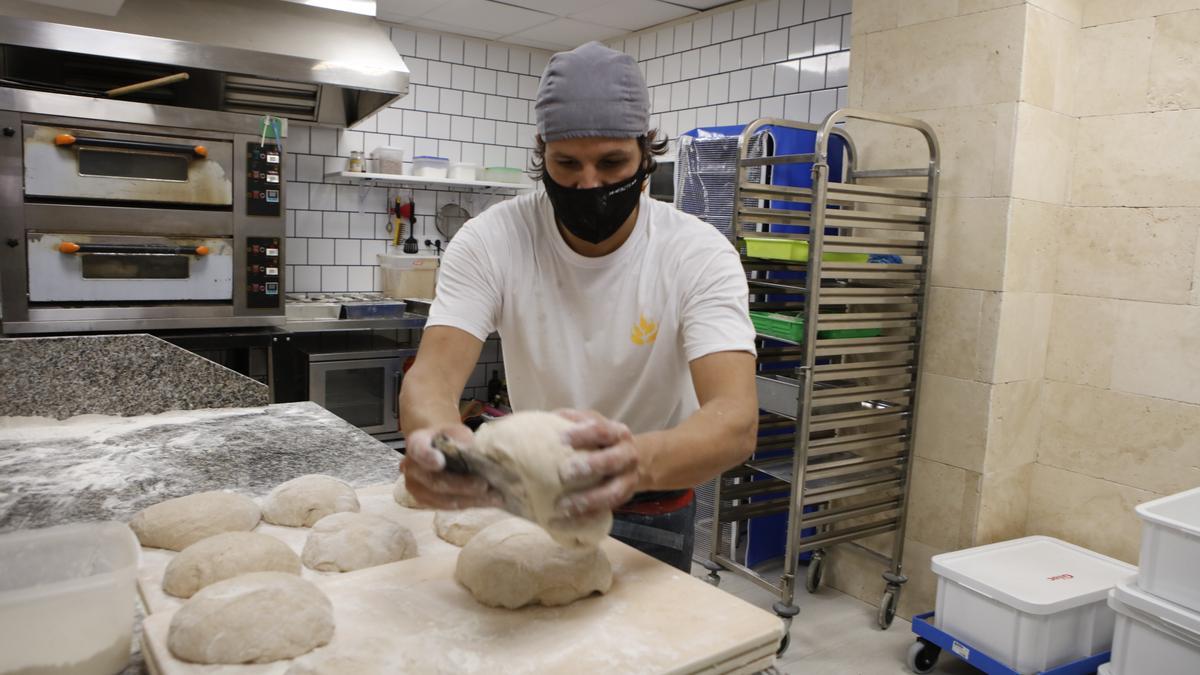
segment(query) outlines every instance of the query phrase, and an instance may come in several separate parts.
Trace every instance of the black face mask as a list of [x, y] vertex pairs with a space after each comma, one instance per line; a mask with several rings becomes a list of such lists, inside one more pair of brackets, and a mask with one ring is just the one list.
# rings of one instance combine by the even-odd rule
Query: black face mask
[[622, 225], [637, 205], [641, 194], [641, 184], [645, 177], [645, 170], [640, 168], [635, 175], [621, 183], [595, 188], [578, 189], [565, 187], [553, 181], [547, 171], [543, 181], [556, 218], [570, 233], [592, 244], [598, 244], [611, 237]]

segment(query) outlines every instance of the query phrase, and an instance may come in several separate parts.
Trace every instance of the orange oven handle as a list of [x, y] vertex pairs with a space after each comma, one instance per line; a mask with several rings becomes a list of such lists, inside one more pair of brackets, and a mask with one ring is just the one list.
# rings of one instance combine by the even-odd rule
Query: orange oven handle
[[210, 250], [207, 246], [173, 246], [148, 244], [144, 245], [102, 244], [95, 244], [89, 243], [79, 244], [65, 241], [59, 244], [58, 249], [62, 254], [87, 253], [113, 253], [136, 254], [164, 254], [204, 256], [209, 254]]
[[78, 137], [71, 134], [63, 133], [57, 135], [54, 140], [55, 145], [62, 147], [79, 146], [84, 146], [154, 151], [190, 155], [197, 158], [206, 158], [208, 153], [207, 148], [202, 145], [190, 145], [100, 138]]

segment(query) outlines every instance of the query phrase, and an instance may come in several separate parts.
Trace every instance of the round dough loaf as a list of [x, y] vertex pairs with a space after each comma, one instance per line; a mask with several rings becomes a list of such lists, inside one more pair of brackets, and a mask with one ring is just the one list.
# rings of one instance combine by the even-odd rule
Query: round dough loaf
[[167, 500], [146, 508], [136, 513], [130, 522], [130, 526], [143, 546], [180, 551], [198, 541], [217, 534], [234, 531], [249, 531], [257, 526], [261, 515], [258, 505], [248, 497], [230, 492], [210, 491]]
[[189, 598], [203, 588], [217, 582], [250, 572], [274, 571], [299, 575], [301, 570], [300, 558], [285, 544], [276, 538], [256, 532], [227, 532], [204, 539], [186, 548], [172, 559], [166, 568], [162, 587], [166, 593], [183, 598]]
[[456, 564], [455, 579], [484, 605], [514, 609], [531, 604], [550, 606], [564, 605], [596, 592], [605, 593], [612, 585], [612, 572], [610, 563], [602, 548], [579, 549], [560, 545], [541, 528], [521, 518], [509, 518], [498, 522], [484, 529], [464, 546]]
[[581, 548], [594, 547], [610, 533], [613, 515], [609, 512], [584, 518], [565, 519], [558, 514], [557, 501], [566, 493], [558, 472], [561, 463], [577, 451], [562, 441], [562, 433], [575, 424], [554, 413], [531, 411], [516, 413], [485, 424], [475, 434], [476, 447], [484, 454], [509, 469], [519, 477], [520, 484], [513, 487], [530, 509], [532, 520], [543, 527], [560, 544]]
[[412, 558], [417, 555], [417, 545], [411, 530], [384, 516], [362, 513], [337, 513], [325, 517], [315, 524], [309, 535], [302, 553], [303, 564], [312, 569], [329, 572], [347, 572]]
[[272, 524], [295, 527], [310, 527], [329, 514], [343, 512], [357, 512], [360, 508], [354, 489], [346, 483], [333, 477], [317, 474], [310, 474], [293, 479], [281, 484], [271, 491], [263, 503], [263, 519]]
[[425, 509], [429, 508], [422, 504], [407, 490], [405, 477], [402, 473], [395, 484], [393, 490], [393, 495], [394, 501], [405, 508], [416, 509]]
[[279, 572], [254, 572], [216, 583], [201, 590], [181, 607], [171, 619], [168, 634], [168, 648], [175, 657], [193, 663], [214, 664], [265, 663], [298, 656], [330, 642], [334, 629], [332, 603], [314, 584], [293, 575]]
[[449, 543], [462, 547], [480, 531], [494, 523], [514, 516], [502, 510], [493, 508], [471, 508], [457, 511], [440, 511], [436, 513], [433, 522], [434, 529], [437, 536]]

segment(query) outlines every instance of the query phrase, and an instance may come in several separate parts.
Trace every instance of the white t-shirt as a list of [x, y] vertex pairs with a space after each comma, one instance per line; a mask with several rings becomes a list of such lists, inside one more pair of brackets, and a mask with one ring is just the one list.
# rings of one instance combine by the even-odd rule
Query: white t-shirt
[[699, 409], [688, 365], [693, 360], [718, 351], [755, 351], [755, 333], [748, 315], [748, 286], [736, 250], [715, 228], [664, 203], [642, 195], [636, 225], [628, 240], [614, 253], [594, 259], [571, 251], [556, 227], [549, 198], [540, 190], [498, 204], [466, 223], [451, 241], [441, 264], [436, 296], [426, 326], [456, 326], [482, 340], [495, 330], [500, 335], [510, 400], [515, 410], [591, 409], [628, 425], [635, 433], [672, 428]]

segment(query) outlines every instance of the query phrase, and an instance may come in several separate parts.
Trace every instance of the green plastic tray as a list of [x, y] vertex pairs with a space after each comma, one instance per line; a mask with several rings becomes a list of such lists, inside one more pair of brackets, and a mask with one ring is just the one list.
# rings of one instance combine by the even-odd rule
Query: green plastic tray
[[[757, 333], [795, 342], [804, 341], [804, 317], [792, 314], [760, 312], [751, 311], [750, 316]], [[818, 335], [819, 339], [840, 339], [876, 337], [882, 334], [882, 329], [848, 329], [820, 331]]]
[[[809, 245], [807, 241], [798, 239], [744, 237], [747, 257], [765, 259], [805, 262], [809, 260]], [[848, 262], [865, 263], [869, 261], [869, 254], [825, 252], [822, 257], [824, 262]]]

